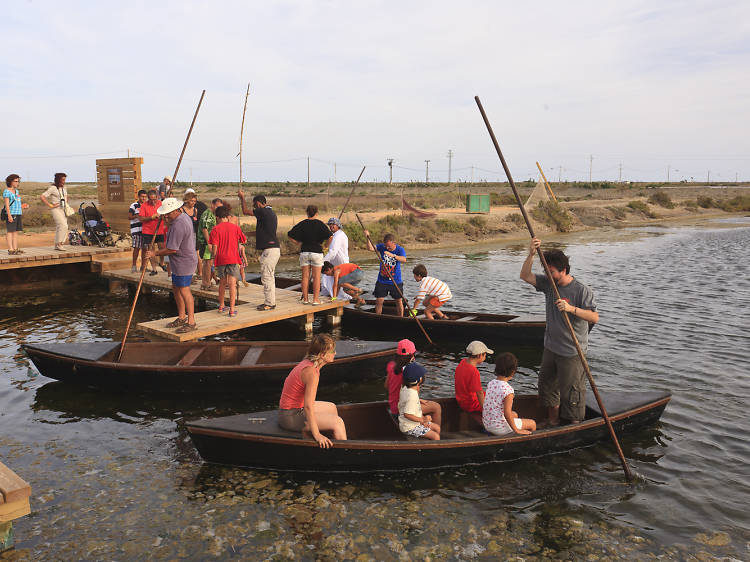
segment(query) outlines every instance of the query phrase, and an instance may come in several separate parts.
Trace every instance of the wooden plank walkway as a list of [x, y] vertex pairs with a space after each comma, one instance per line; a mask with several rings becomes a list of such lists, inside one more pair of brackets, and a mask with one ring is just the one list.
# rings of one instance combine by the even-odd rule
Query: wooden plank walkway
[[[149, 335], [173, 341], [188, 341], [213, 335], [284, 320], [297, 318], [304, 322], [306, 331], [311, 332], [314, 314], [324, 312], [334, 317], [332, 323], [337, 324], [340, 320], [346, 301], [331, 301], [323, 297], [321, 306], [303, 305], [300, 301], [300, 292], [276, 288], [276, 309], [268, 311], [259, 311], [255, 308], [264, 301], [263, 286], [252, 284], [247, 287], [239, 285], [235, 318], [228, 318], [228, 309], [221, 315], [215, 309], [195, 314], [197, 330], [184, 334], [177, 334], [174, 328], [166, 328], [166, 324], [172, 321], [175, 317], [139, 323], [137, 328]], [[102, 271], [102, 276], [111, 280], [137, 285], [140, 273], [132, 273], [128, 270]], [[147, 274], [144, 278], [144, 286], [171, 290], [171, 280], [161, 270], [157, 275], [153, 276]], [[190, 287], [194, 297], [217, 301], [218, 288], [214, 287], [206, 290], [201, 289], [197, 282]], [[228, 301], [228, 290], [225, 297]]]
[[125, 248], [112, 247], [74, 246], [65, 246], [65, 251], [56, 251], [53, 246], [44, 246], [40, 247], [22, 247], [24, 254], [12, 255], [8, 254], [7, 250], [0, 250], [0, 270], [5, 270], [27, 268], [74, 263], [91, 262], [98, 256], [117, 254], [121, 254], [132, 250]]

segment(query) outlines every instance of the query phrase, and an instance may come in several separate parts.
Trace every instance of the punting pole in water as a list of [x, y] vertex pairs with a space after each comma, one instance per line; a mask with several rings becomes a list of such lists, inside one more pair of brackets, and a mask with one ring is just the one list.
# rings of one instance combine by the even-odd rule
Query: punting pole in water
[[[139, 295], [146, 271], [145, 264], [141, 272], [141, 273], [127, 322], [125, 331], [116, 362], [120, 362], [125, 349], [125, 345], [137, 301]], [[155, 246], [155, 239], [163, 220], [163, 216], [160, 216], [158, 220], [157, 225], [148, 248], [152, 252]]]
[[[127, 338], [131, 324], [135, 308], [145, 275], [146, 268], [143, 267], [130, 311], [125, 331], [119, 351], [117, 361], [119, 363], [123, 355]], [[181, 153], [174, 173], [172, 183], [167, 194], [169, 196], [176, 181], [180, 165], [184, 154], [203, 99], [206, 91], [203, 90], [193, 118]], [[149, 250], [153, 252], [155, 245], [156, 234], [158, 231], [163, 220], [163, 216], [160, 216], [153, 236], [149, 245]]]
[[[600, 396], [586, 359], [578, 341], [567, 313], [562, 312], [564, 319], [572, 338], [593, 392], [618, 454], [627, 480], [632, 481], [633, 475], [624, 456], [610, 419]], [[536, 238], [528, 216], [522, 203], [514, 182], [507, 164], [504, 158], [491, 126], [478, 96], [475, 96], [475, 100], [501, 162], [529, 231], [531, 237]], [[561, 298], [541, 248], [537, 248], [537, 252], [551, 286], [555, 294], [556, 300]]]
[[167, 197], [171, 196], [171, 193], [176, 182], [179, 169], [188, 143], [200, 108], [204, 97], [206, 92], [207, 91], [203, 90], [197, 107], [193, 118], [183, 147], [175, 169], [175, 171], [172, 177], [172, 183], [167, 193]]
[[341, 211], [338, 216], [340, 220], [343, 215], [345, 210], [353, 194], [355, 189], [361, 178], [367, 166], [363, 166], [363, 167], [356, 181], [355, 181], [351, 191]]
[[[373, 248], [376, 255], [381, 265], [381, 271], [385, 271], [402, 299], [404, 305], [409, 312], [409, 316], [413, 317], [425, 337], [430, 344], [433, 344], [433, 342], [425, 330], [420, 321], [416, 316], [411, 314], [411, 307], [401, 291], [387, 267], [386, 267], [380, 254], [373, 243], [368, 234], [365, 235], [368, 241]], [[356, 212], [355, 215], [364, 231], [365, 227], [361, 219]]]

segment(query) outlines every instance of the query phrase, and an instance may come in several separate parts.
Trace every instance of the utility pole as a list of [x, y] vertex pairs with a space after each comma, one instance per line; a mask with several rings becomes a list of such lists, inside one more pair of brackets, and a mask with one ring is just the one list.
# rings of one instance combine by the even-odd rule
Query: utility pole
[[622, 183], [622, 163], [620, 163], [619, 168], [619, 178], [618, 183]]
[[589, 182], [591, 187], [593, 188], [592, 177], [593, 156], [594, 155], [590, 155], [590, 165]]
[[452, 163], [453, 151], [449, 149], [447, 156], [449, 161], [448, 172], [448, 181], [449, 185], [451, 183], [451, 179]]
[[192, 188], [193, 184], [192, 175], [193, 170], [191, 166], [189, 169], [190, 173], [190, 185]]
[[310, 185], [310, 158], [308, 155], [307, 160], [307, 186], [309, 189]]
[[426, 166], [426, 171], [425, 182], [428, 183], [429, 183], [429, 164], [430, 160], [425, 160]]
[[337, 165], [334, 161], [334, 183], [338, 182], [337, 181]]
[[736, 171], [735, 178], [735, 182], [737, 185], [738, 181], [738, 174]]
[[707, 177], [707, 184], [711, 185], [710, 184], [710, 170], [708, 170]]
[[127, 152], [127, 157], [130, 158], [130, 150], [128, 147]]
[[561, 182], [561, 174], [562, 166], [559, 166], [558, 169], [558, 184], [562, 183]]
[[474, 181], [474, 167], [472, 164], [471, 169], [471, 182], [473, 185]]
[[667, 168], [667, 183], [669, 183], [670, 179], [670, 165], [668, 165]]
[[389, 173], [389, 184], [392, 184], [392, 176], [393, 176], [392, 172], [394, 159], [390, 158], [388, 159]]

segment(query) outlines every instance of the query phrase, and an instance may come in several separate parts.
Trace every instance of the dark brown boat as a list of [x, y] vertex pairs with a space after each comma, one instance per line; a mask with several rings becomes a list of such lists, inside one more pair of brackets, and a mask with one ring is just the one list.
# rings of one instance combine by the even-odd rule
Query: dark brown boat
[[[587, 399], [586, 418], [582, 423], [541, 430], [528, 435], [493, 436], [485, 433], [474, 419], [460, 410], [453, 398], [438, 399], [443, 409], [441, 441], [408, 438], [401, 434], [387, 410], [386, 401], [338, 406], [339, 413], [345, 422], [349, 440], [334, 442], [332, 449], [320, 449], [312, 438], [303, 438], [300, 432], [289, 432], [278, 427], [276, 410], [187, 422], [186, 426], [195, 445], [206, 462], [276, 470], [307, 471], [374, 471], [454, 466], [536, 456], [582, 447], [609, 440], [609, 433], [592, 394]], [[617, 434], [633, 431], [658, 420], [671, 397], [669, 392], [602, 392], [602, 398]], [[522, 417], [542, 419], [543, 410], [536, 395], [516, 395], [513, 408]]]
[[[304, 341], [239, 342], [198, 341], [194, 342], [128, 342], [120, 362], [116, 362], [120, 342], [59, 343], [27, 344], [22, 346], [41, 374], [57, 380], [91, 386], [146, 391], [221, 393], [252, 389], [265, 385], [280, 386], [290, 371], [305, 356], [309, 343]], [[386, 362], [396, 351], [396, 342], [342, 340], [337, 342], [335, 361], [325, 367], [320, 383], [351, 382], [383, 376]]]
[[[543, 343], [546, 322], [543, 315], [522, 315], [444, 310], [448, 318], [444, 320], [426, 318], [422, 309], [418, 314], [418, 318], [431, 338], [454, 338], [459, 337], [466, 340], [487, 338], [499, 345], [507, 343], [536, 345]], [[404, 316], [398, 316], [394, 300], [388, 299], [384, 301], [382, 314], [375, 314], [375, 300], [367, 300], [365, 305], [359, 308], [351, 304], [344, 307], [344, 322], [347, 328], [359, 328], [390, 333], [397, 333], [402, 337], [415, 337], [422, 333], [414, 319]], [[277, 287], [293, 290], [299, 290], [301, 282], [297, 279], [282, 277], [276, 277]], [[249, 282], [260, 284], [259, 277], [248, 277]]]

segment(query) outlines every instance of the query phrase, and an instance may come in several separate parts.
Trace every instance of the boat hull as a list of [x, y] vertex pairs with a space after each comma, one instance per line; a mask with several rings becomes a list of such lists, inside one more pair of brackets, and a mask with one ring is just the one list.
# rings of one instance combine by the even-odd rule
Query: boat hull
[[[363, 472], [410, 469], [420, 469], [510, 460], [544, 455], [591, 445], [609, 439], [608, 430], [593, 401], [587, 403], [589, 419], [579, 424], [535, 432], [528, 436], [497, 437], [481, 433], [478, 427], [471, 428], [471, 418], [457, 413], [454, 399], [442, 399], [444, 414], [455, 415], [459, 421], [445, 422], [442, 441], [406, 440], [398, 431], [385, 409], [385, 403], [374, 403], [369, 415], [375, 418], [374, 424], [392, 424], [392, 439], [366, 438], [335, 441], [332, 449], [320, 449], [312, 439], [303, 439], [291, 433], [269, 427], [266, 433], [259, 433], [261, 425], [275, 424], [274, 411], [186, 423], [191, 437], [202, 458], [208, 462], [273, 470]], [[640, 398], [629, 402], [614, 398], [605, 400], [611, 420], [618, 435], [635, 430], [658, 420], [670, 398], [668, 393], [639, 394]], [[526, 397], [527, 405], [538, 413], [542, 411], [535, 397]], [[347, 406], [341, 406], [340, 413], [349, 427]], [[625, 409], [617, 406], [624, 403]]]
[[[120, 345], [116, 342], [90, 342], [92, 343], [23, 345], [23, 348], [41, 374], [52, 379], [86, 386], [135, 391], [179, 393], [221, 393], [251, 390], [266, 386], [280, 388], [289, 372], [304, 355], [308, 343], [295, 341], [291, 359], [277, 363], [247, 366], [237, 365], [202, 365], [180, 366], [176, 364], [191, 346], [203, 345], [228, 348], [243, 342], [167, 343], [128, 343], [128, 350], [133, 346], [159, 346], [163, 351], [161, 364], [141, 364], [130, 361], [127, 352], [119, 364], [114, 357]], [[321, 384], [359, 381], [383, 376], [385, 365], [395, 352], [396, 342], [366, 342], [345, 340], [337, 343], [337, 357], [334, 362], [324, 367], [321, 374]], [[252, 342], [252, 344], [279, 344], [284, 342]]]

